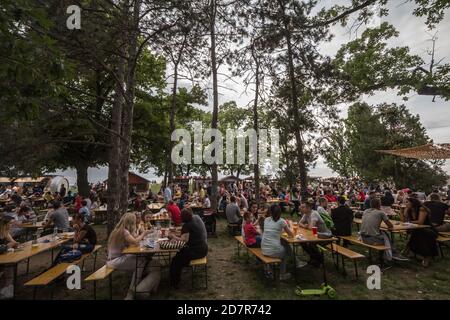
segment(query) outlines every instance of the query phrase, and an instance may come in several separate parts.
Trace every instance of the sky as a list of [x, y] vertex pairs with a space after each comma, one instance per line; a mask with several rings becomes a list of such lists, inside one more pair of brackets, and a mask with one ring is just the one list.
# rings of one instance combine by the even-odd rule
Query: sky
[[[398, 0], [391, 0], [389, 7], [389, 16], [373, 21], [373, 24], [386, 21], [393, 25], [400, 32], [399, 37], [390, 43], [391, 46], [408, 46], [412, 54], [420, 55], [428, 64], [429, 60], [427, 52], [431, 47], [431, 38], [437, 30], [436, 60], [444, 58], [443, 63], [448, 63], [450, 58], [450, 38], [447, 33], [450, 29], [450, 13], [447, 9], [445, 18], [434, 31], [429, 31], [425, 25], [425, 18], [418, 18], [412, 15], [414, 5]], [[409, 95], [409, 100], [405, 102], [392, 91], [381, 92], [369, 97], [363, 97], [362, 100], [370, 104], [378, 104], [383, 102], [405, 104], [410, 112], [415, 115], [419, 115], [422, 123], [426, 130], [429, 137], [433, 139], [435, 143], [450, 143], [450, 101], [445, 101], [437, 97], [433, 103], [432, 97], [413, 94]], [[230, 90], [220, 88], [219, 104], [229, 101], [236, 101], [238, 106], [245, 106], [252, 100], [251, 93], [245, 94], [242, 79], [233, 78], [233, 83], [223, 76], [219, 78], [221, 86]], [[356, 34], [349, 34], [348, 29], [340, 26], [333, 26], [332, 31], [336, 36], [332, 41], [323, 45], [319, 49], [323, 55], [334, 56], [341, 45], [355, 38]], [[336, 174], [326, 166], [322, 158], [318, 158], [315, 168], [310, 170], [310, 176], [332, 176]], [[90, 182], [104, 181], [107, 177], [107, 168], [89, 168], [88, 177]], [[67, 177], [72, 185], [76, 180], [76, 173], [73, 169], [55, 172]], [[321, 0], [319, 8], [324, 6], [328, 7], [338, 3], [342, 5], [350, 1]], [[134, 171], [151, 180], [161, 180], [151, 172], [140, 172]], [[341, 116], [346, 117], [348, 106], [344, 105], [339, 107]], [[212, 111], [212, 95], [209, 91], [208, 109]], [[444, 166], [445, 171], [450, 175], [450, 160]], [[358, 34], [363, 33], [364, 27], [358, 29]], [[228, 73], [225, 67], [221, 72]], [[185, 86], [190, 86], [190, 83], [184, 83]]]

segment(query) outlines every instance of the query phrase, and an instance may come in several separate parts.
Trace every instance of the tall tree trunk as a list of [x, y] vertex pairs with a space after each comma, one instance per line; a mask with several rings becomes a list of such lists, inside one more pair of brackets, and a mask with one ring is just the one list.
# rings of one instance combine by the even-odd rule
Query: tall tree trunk
[[77, 181], [78, 193], [80, 194], [84, 197], [88, 197], [90, 192], [89, 184], [88, 179], [88, 165], [81, 161], [77, 163], [76, 167], [77, 177]]
[[129, 26], [128, 30], [129, 30], [127, 62], [125, 102], [123, 111], [122, 122], [122, 133], [125, 138], [122, 144], [120, 165], [121, 167], [120, 174], [121, 172], [120, 182], [121, 186], [120, 199], [120, 210], [124, 213], [126, 212], [128, 207], [129, 187], [129, 175], [131, 147], [133, 121], [135, 90], [135, 74], [137, 61], [138, 39], [138, 35], [141, 0], [135, 0], [134, 3], [133, 12], [130, 12], [127, 25]]
[[[210, 11], [211, 9], [210, 23], [211, 53], [211, 64], [213, 83], [213, 104], [212, 123], [211, 125], [212, 129], [217, 129], [218, 123], [218, 87], [217, 72], [216, 49], [216, 36], [215, 31], [216, 9], [216, 0], [211, 0]], [[212, 182], [211, 195], [211, 207], [216, 211], [218, 207], [218, 200], [217, 198], [218, 194], [217, 190], [218, 182], [218, 166], [216, 162], [214, 162], [211, 167]]]
[[[259, 137], [258, 113], [259, 90], [260, 86], [260, 80], [259, 76], [260, 70], [260, 65], [253, 46], [252, 49], [252, 56], [255, 62], [256, 67], [255, 74], [255, 94], [253, 106], [253, 122], [254, 120], [253, 128]], [[256, 163], [253, 167], [254, 174], [255, 192], [255, 199], [258, 205], [260, 201], [260, 192], [259, 187], [260, 183], [259, 174], [259, 143], [257, 143], [256, 148]]]
[[119, 205], [119, 201], [120, 183], [119, 185], [120, 169], [119, 160], [122, 141], [120, 137], [121, 133], [123, 98], [122, 92], [124, 81], [125, 64], [124, 51], [121, 47], [120, 51], [117, 72], [117, 76], [114, 101], [112, 111], [111, 130], [117, 134], [110, 134], [110, 139], [111, 147], [108, 156], [108, 162], [109, 166], [107, 188], [107, 230], [108, 236], [112, 231], [120, 216]]
[[107, 231], [108, 235], [112, 232], [116, 224], [120, 218], [120, 177], [121, 168], [120, 163], [122, 139], [122, 112], [124, 101], [125, 67], [125, 50], [124, 45], [126, 42], [126, 25], [125, 21], [126, 13], [126, 3], [123, 3], [121, 15], [119, 20], [120, 26], [120, 40], [122, 44], [118, 50], [118, 62], [116, 74], [116, 78], [114, 100], [112, 108], [111, 129], [114, 134], [110, 134], [111, 147], [108, 154], [108, 162], [109, 166], [107, 188]]
[[304, 153], [304, 149], [303, 142], [300, 130], [296, 127], [300, 122], [300, 114], [298, 100], [297, 81], [295, 76], [295, 72], [293, 58], [293, 53], [291, 39], [291, 35], [289, 27], [289, 23], [285, 20], [285, 36], [287, 44], [288, 60], [288, 65], [289, 77], [291, 85], [291, 110], [294, 119], [293, 126], [297, 147], [297, 160], [299, 165], [300, 183], [302, 200], [306, 200], [307, 194], [307, 176], [305, 160]]
[[[172, 98], [170, 114], [170, 130], [169, 135], [173, 134], [172, 133], [175, 129], [175, 119], [177, 91], [178, 73], [178, 63], [177, 61], [174, 65], [174, 81], [172, 91]], [[173, 146], [173, 142], [171, 141], [169, 142], [168, 161], [168, 182], [170, 185], [173, 181], [173, 164], [170, 157], [172, 148]]]

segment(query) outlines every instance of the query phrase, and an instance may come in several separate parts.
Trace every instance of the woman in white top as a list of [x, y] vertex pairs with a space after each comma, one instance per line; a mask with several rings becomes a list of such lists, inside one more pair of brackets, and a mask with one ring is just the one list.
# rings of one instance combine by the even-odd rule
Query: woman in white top
[[265, 219], [264, 224], [264, 229], [261, 244], [261, 248], [263, 255], [282, 259], [282, 262], [280, 266], [280, 280], [285, 280], [290, 278], [290, 274], [286, 272], [286, 257], [291, 254], [291, 249], [289, 245], [283, 245], [281, 241], [281, 235], [284, 231], [292, 238], [294, 235], [287, 223], [281, 216], [281, 208], [277, 205], [272, 205], [269, 210], [271, 216]]
[[147, 267], [148, 261], [145, 256], [137, 258], [137, 256], [132, 254], [123, 254], [122, 251], [129, 246], [139, 246], [141, 241], [151, 232], [146, 230], [138, 236], [136, 233], [136, 217], [134, 213], [129, 212], [124, 214], [110, 235], [108, 242], [108, 257], [107, 266], [114, 269], [123, 270], [136, 271], [136, 259], [139, 259], [138, 262], [137, 275], [135, 271], [133, 275], [126, 299], [130, 299], [134, 296], [135, 284], [135, 280], [139, 283], [136, 287], [137, 292], [155, 292], [160, 282], [160, 268], [155, 268], [158, 264], [151, 263], [151, 272], [141, 281], [142, 275]]

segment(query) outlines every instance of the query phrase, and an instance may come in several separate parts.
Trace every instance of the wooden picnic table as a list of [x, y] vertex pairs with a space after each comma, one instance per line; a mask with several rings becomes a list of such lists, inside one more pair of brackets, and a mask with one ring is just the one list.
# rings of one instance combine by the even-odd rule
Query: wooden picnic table
[[169, 221], [172, 219], [169, 217], [162, 217], [156, 218], [158, 217], [151, 217], [150, 220], [151, 222], [164, 221]]
[[[332, 241], [338, 241], [339, 239], [334, 237], [328, 238], [320, 238], [316, 235], [313, 234], [312, 230], [300, 227], [297, 227], [295, 236], [294, 238], [290, 237], [289, 237], [287, 233], [283, 233], [281, 237], [283, 240], [290, 244], [312, 243], [322, 243], [320, 242], [326, 243]], [[297, 236], [301, 236], [301, 238], [297, 238]]]
[[[425, 225], [420, 225], [408, 223], [406, 224], [399, 221], [394, 221], [390, 220], [393, 225], [393, 229], [391, 231], [384, 222], [381, 223], [380, 228], [382, 230], [393, 232], [404, 232], [410, 230], [428, 228], [431, 226]], [[362, 224], [362, 219], [358, 218], [354, 218], [353, 222], [359, 225]]]
[[205, 209], [203, 205], [204, 204], [194, 203], [186, 203], [185, 206], [186, 207], [193, 209]]
[[163, 203], [152, 203], [148, 205], [147, 204], [147, 208], [152, 211], [160, 211], [163, 207], [164, 209], [165, 204]]
[[[57, 239], [53, 241], [53, 235], [49, 235], [44, 237], [39, 238], [36, 245], [33, 245], [31, 240], [20, 245], [19, 248], [15, 249], [14, 252], [8, 252], [0, 255], [0, 265], [9, 266], [13, 266], [13, 280], [14, 294], [13, 298], [15, 298], [16, 293], [17, 279], [17, 273], [18, 265], [21, 261], [28, 260], [27, 265], [27, 274], [29, 270], [29, 259], [34, 256], [47, 251], [51, 250], [52, 252], [51, 262], [53, 262], [53, 249], [60, 246], [65, 243], [73, 239], [74, 232], [70, 232], [63, 234], [59, 234]], [[48, 242], [42, 242], [46, 240], [51, 240]]]
[[[136, 255], [135, 274], [137, 274], [139, 266], [138, 264], [139, 260], [139, 257], [151, 255], [152, 256], [155, 254], [169, 254], [169, 263], [170, 261], [170, 257], [171, 253], [179, 252], [178, 251], [178, 249], [161, 249], [158, 241], [156, 244], [154, 248], [150, 248], [138, 246], [130, 246], [124, 249], [122, 252], [124, 254]], [[150, 293], [148, 292], [137, 292], [137, 289], [138, 281], [135, 281], [135, 283], [134, 292], [135, 298], [138, 293]]]

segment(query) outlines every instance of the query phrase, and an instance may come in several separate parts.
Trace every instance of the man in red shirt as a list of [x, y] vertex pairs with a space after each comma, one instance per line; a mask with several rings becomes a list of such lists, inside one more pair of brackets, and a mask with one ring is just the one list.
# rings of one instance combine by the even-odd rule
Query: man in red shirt
[[179, 208], [173, 201], [174, 200], [170, 200], [167, 207], [167, 211], [168, 211], [171, 217], [172, 221], [174, 225], [178, 226], [182, 224], [181, 213], [180, 209]]

